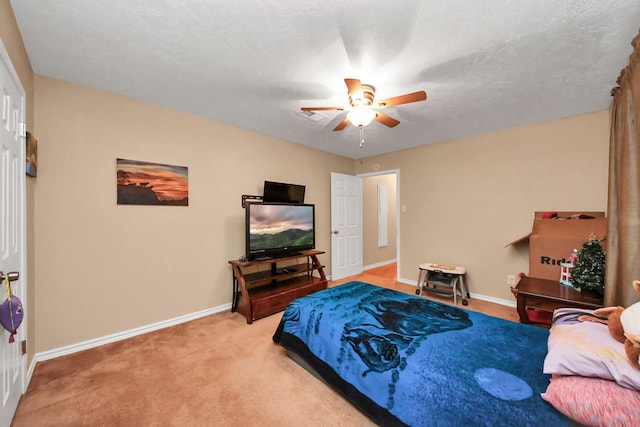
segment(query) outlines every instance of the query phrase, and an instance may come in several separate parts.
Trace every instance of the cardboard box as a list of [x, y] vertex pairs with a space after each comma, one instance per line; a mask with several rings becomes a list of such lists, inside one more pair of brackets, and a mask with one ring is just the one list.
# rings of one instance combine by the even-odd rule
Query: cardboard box
[[557, 217], [552, 219], [543, 218], [546, 212], [535, 212], [532, 232], [511, 242], [507, 246], [514, 245], [529, 240], [529, 276], [539, 278], [560, 281], [560, 263], [568, 262], [574, 249], [581, 249], [584, 243], [588, 241], [591, 235], [595, 236], [605, 247], [604, 241], [607, 235], [607, 219], [604, 212], [556, 212]]

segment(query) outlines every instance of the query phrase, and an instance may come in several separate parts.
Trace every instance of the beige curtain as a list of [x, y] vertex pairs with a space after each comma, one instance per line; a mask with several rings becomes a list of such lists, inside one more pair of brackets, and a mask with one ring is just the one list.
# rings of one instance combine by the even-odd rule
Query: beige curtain
[[628, 306], [640, 300], [632, 286], [633, 280], [640, 280], [640, 99], [640, 34], [632, 40], [633, 52], [630, 57], [629, 65], [623, 69], [617, 82], [618, 86], [612, 90], [613, 99], [610, 110], [611, 123], [610, 140], [608, 214], [609, 220], [606, 250], [606, 269], [604, 306], [617, 305]]

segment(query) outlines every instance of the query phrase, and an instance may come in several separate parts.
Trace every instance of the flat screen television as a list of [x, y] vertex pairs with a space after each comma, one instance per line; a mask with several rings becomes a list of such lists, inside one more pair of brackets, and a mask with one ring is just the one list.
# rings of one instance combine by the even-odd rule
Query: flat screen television
[[295, 184], [291, 184], [269, 181], [264, 181], [263, 198], [263, 202], [274, 203], [288, 203], [303, 204], [304, 202], [305, 191], [306, 187], [302, 185]]
[[292, 255], [301, 251], [315, 248], [315, 205], [306, 204], [266, 203], [249, 203], [245, 204], [246, 216], [246, 257], [250, 260], [262, 260]]

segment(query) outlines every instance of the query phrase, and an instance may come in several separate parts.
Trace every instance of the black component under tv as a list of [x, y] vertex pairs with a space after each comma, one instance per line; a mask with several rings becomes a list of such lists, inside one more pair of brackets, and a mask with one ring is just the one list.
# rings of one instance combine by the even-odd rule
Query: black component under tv
[[247, 203], [245, 207], [246, 216], [246, 256], [248, 260], [263, 260], [293, 255], [301, 251], [315, 248], [315, 205], [306, 204], [266, 203]]
[[304, 204], [305, 186], [296, 184], [291, 184], [269, 181], [264, 181], [263, 200], [264, 202], [273, 203], [289, 203]]

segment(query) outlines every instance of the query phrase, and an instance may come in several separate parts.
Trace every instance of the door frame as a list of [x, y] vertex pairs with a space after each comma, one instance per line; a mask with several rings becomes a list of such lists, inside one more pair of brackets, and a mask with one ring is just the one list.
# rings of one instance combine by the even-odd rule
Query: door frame
[[[400, 169], [391, 169], [388, 170], [364, 173], [356, 175], [362, 179], [370, 177], [386, 175], [396, 175], [396, 234], [395, 238], [396, 244], [396, 276], [399, 280], [400, 276], [400, 227], [401, 222], [400, 219], [401, 210], [400, 201]], [[364, 257], [364, 247], [363, 249], [363, 259]], [[360, 197], [362, 200], [362, 193]], [[362, 185], [361, 190], [362, 192]]]
[[[331, 276], [332, 280], [336, 280], [362, 273], [363, 269], [362, 214], [362, 178], [358, 176], [354, 175], [337, 172], [331, 172], [330, 198], [331, 200], [330, 206], [331, 212], [330, 224], [331, 232]], [[339, 212], [338, 193], [335, 186], [338, 182], [338, 176], [348, 177], [348, 180], [357, 183], [357, 190], [353, 192], [356, 199], [356, 205], [352, 207], [356, 209], [357, 224], [343, 224], [341, 227], [338, 223], [340, 218]], [[351, 265], [338, 268], [340, 257], [338, 252], [340, 246], [337, 241], [341, 229], [343, 232], [339, 237], [345, 237], [345, 245], [353, 244], [349, 237], [355, 237], [357, 240], [355, 247], [356, 252], [355, 257], [357, 264], [352, 263]], [[344, 206], [345, 214], [349, 219], [351, 211], [347, 212], [349, 208], [348, 200], [345, 200]], [[346, 253], [342, 255], [348, 258], [348, 253], [354, 254], [348, 250], [354, 246], [344, 248]], [[353, 257], [350, 259], [346, 259], [346, 263], [353, 261]], [[358, 229], [356, 232], [352, 232], [354, 227]]]
[[[20, 276], [15, 291], [20, 297], [25, 315], [15, 337], [15, 341], [12, 345], [21, 346], [21, 342], [27, 339], [28, 318], [27, 295], [27, 233], [26, 179], [26, 163], [25, 159], [26, 153], [26, 92], [12, 62], [10, 57], [1, 39], [0, 41], [0, 66], [5, 67], [16, 85], [21, 97], [19, 127], [19, 135], [20, 145], [18, 163], [19, 194], [16, 195], [17, 209], [21, 222], [17, 238], [20, 246], [19, 251], [19, 270]], [[16, 382], [19, 402], [21, 396], [25, 393], [27, 382], [27, 372], [26, 368], [27, 354], [23, 352], [20, 357], [19, 376]]]

